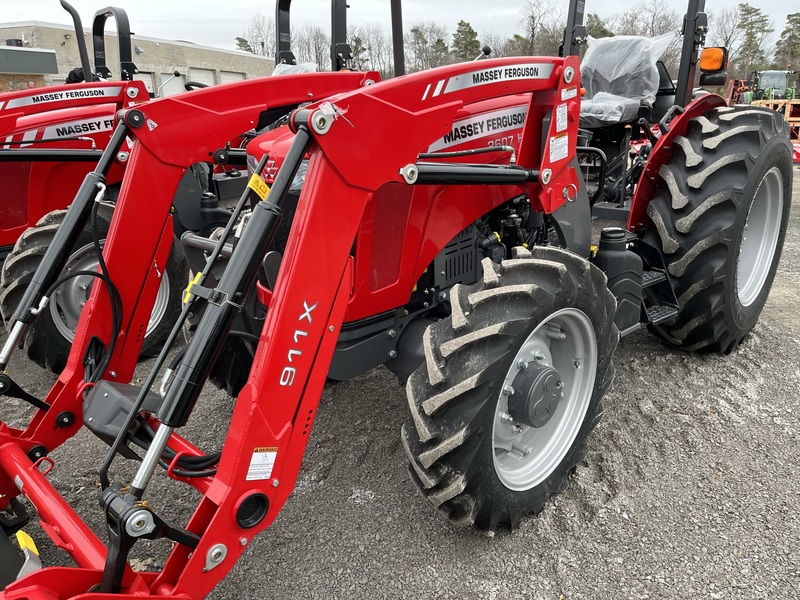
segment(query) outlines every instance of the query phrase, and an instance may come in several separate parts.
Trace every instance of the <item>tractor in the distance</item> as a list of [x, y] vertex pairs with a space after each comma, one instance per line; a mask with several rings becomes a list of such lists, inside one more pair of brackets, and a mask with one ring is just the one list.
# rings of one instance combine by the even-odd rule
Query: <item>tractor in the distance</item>
[[[145, 324], [154, 304], [161, 265], [173, 241], [171, 199], [187, 168], [215, 152], [267, 109], [290, 106], [296, 93], [326, 75], [298, 75], [279, 81], [246, 81], [147, 103], [125, 111], [97, 168], [87, 176], [68, 213], [64, 231], [77, 231], [93, 219], [93, 200], [104, 185], [110, 161], [128, 137], [134, 141], [93, 288], [76, 331], [73, 349], [58, 382], [44, 398], [34, 398], [3, 372], [0, 391], [37, 407], [25, 430], [0, 426], [0, 494], [16, 524], [2, 527], [7, 536], [24, 518], [23, 493], [38, 510], [44, 527], [80, 566], [25, 571], [0, 594], [2, 600], [90, 597], [204, 597], [231, 568], [255, 535], [271, 524], [294, 487], [324, 385], [384, 364], [405, 384], [409, 412], [401, 434], [414, 484], [453, 523], [491, 533], [516, 526], [565, 486], [603, 412], [601, 401], [613, 377], [613, 354], [619, 339], [645, 323], [666, 342], [689, 351], [731, 353], [755, 326], [774, 277], [788, 221], [792, 174], [788, 127], [776, 112], [754, 107], [730, 107], [710, 93], [691, 100], [695, 69], [707, 30], [702, 0], [691, 0], [684, 24], [684, 44], [674, 103], [654, 131], [647, 116], [659, 77], [650, 51], [640, 60], [651, 65], [628, 77], [638, 92], [628, 99], [614, 76], [583, 101], [581, 79], [600, 81], [601, 69], [582, 69], [577, 54], [584, 2], [575, 0], [560, 57], [512, 57], [453, 65], [380, 82], [364, 73], [355, 89], [294, 107], [287, 119], [248, 144], [250, 182], [224, 227], [208, 236], [184, 235], [185, 244], [207, 259], [185, 294], [183, 309], [159, 357], [141, 384], [131, 384]], [[36, 467], [52, 468], [50, 452], [84, 426], [111, 446], [99, 472], [106, 543], [79, 518]], [[181, 434], [209, 377], [237, 396], [222, 449], [205, 452]], [[56, 290], [68, 233], [54, 241], [15, 312], [13, 328], [0, 353], [0, 368], [6, 368], [20, 339]], [[170, 523], [146, 494], [158, 468], [202, 497], [187, 523]], [[615, 181], [628, 212], [626, 228], [606, 228], [593, 248], [591, 201]], [[140, 539], [164, 540], [170, 556], [160, 572], [133, 572], [126, 558]], [[725, 68], [725, 50], [715, 49], [703, 56], [708, 78], [718, 83]], [[140, 461], [132, 478], [111, 473], [118, 455]], [[622, 122], [580, 125], [588, 112], [627, 115]], [[190, 342], [168, 365], [169, 347], [191, 323]], [[629, 160], [629, 140], [638, 135], [648, 139], [650, 148]]]

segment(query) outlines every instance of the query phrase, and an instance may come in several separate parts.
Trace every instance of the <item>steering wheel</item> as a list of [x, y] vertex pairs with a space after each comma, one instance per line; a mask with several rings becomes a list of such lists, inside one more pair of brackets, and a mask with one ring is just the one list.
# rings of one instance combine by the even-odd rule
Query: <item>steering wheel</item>
[[184, 87], [186, 91], [192, 91], [196, 89], [200, 89], [210, 87], [206, 84], [194, 81], [188, 81], [184, 83]]

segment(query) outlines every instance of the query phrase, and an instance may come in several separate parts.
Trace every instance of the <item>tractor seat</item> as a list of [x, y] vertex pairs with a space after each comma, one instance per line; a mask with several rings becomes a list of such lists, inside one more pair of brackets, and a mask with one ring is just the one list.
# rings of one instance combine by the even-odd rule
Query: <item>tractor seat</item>
[[593, 128], [631, 121], [638, 117], [641, 109], [651, 110], [659, 87], [659, 75], [656, 62], [674, 38], [673, 33], [651, 38], [636, 36], [620, 36], [597, 39], [590, 37], [587, 51], [581, 65], [581, 84], [587, 90], [581, 105], [580, 127]]

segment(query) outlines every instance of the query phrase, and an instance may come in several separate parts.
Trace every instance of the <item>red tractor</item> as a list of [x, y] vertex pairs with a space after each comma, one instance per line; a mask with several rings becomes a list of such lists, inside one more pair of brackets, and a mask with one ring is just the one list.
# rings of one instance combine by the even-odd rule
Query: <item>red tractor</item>
[[[299, 92], [330, 74], [241, 82], [154, 101], [124, 111], [98, 167], [85, 179], [60, 230], [15, 313], [15, 323], [0, 356], [4, 370], [19, 340], [57, 288], [69, 235], [93, 219], [93, 199], [102, 193], [111, 162], [127, 138], [134, 140], [94, 286], [78, 326], [72, 351], [55, 387], [42, 399], [29, 395], [3, 372], [0, 391], [37, 406], [25, 430], [0, 425], [0, 492], [7, 509], [2, 532], [9, 536], [27, 518], [20, 494], [36, 508], [44, 528], [79, 566], [34, 570], [17, 556], [20, 578], [9, 578], [0, 599], [202, 597], [210, 592], [257, 534], [272, 523], [294, 486], [324, 385], [384, 363], [405, 383], [410, 411], [402, 432], [412, 479], [429, 501], [454, 523], [488, 532], [514, 527], [566, 484], [602, 414], [602, 398], [613, 377], [612, 359], [619, 337], [646, 323], [669, 343], [688, 350], [728, 353], [739, 345], [757, 321], [775, 274], [787, 223], [792, 179], [790, 147], [785, 123], [770, 110], [725, 107], [721, 97], [705, 95], [690, 103], [694, 66], [706, 32], [702, 1], [692, 0], [685, 23], [683, 60], [674, 105], [665, 115], [630, 196], [628, 227], [603, 230], [596, 253], [591, 250], [590, 190], [577, 154], [590, 153], [599, 160], [591, 196], [613, 176], [628, 196], [632, 166], [623, 162], [615, 176], [606, 167], [612, 158], [576, 141], [612, 140], [622, 126], [621, 152], [627, 152], [625, 125], [647, 136], [647, 125], [634, 121], [581, 132], [581, 68], [575, 52], [584, 3], [573, 2], [562, 57], [514, 57], [453, 65], [377, 83], [371, 74], [361, 74], [358, 88], [295, 108], [284, 125], [267, 132], [248, 146], [253, 176], [227, 224], [212, 236], [185, 235], [185, 246], [202, 252], [207, 260], [185, 295], [183, 311], [148, 377], [139, 385], [130, 384], [163, 264], [172, 243], [171, 199], [187, 168], [209, 156], [266, 110], [295, 103]], [[40, 469], [54, 468], [49, 452], [85, 426], [112, 446], [99, 471], [107, 542], [102, 541], [51, 486]], [[226, 439], [220, 452], [205, 452], [180, 435], [209, 376], [237, 394]], [[145, 498], [148, 486], [158, 468], [202, 496], [188, 523], [168, 523]], [[126, 559], [138, 539], [171, 541], [169, 558], [159, 572], [133, 572]], [[141, 461], [132, 479], [111, 482], [113, 461], [119, 455]], [[168, 366], [167, 352], [191, 314], [192, 340]], [[161, 394], [151, 390], [163, 375]]]

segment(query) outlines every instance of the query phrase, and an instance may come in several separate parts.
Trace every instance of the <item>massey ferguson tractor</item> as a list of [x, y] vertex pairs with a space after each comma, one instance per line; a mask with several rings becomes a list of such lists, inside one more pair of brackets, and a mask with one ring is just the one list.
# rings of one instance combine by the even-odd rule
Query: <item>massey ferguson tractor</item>
[[[294, 487], [324, 384], [385, 364], [406, 387], [409, 413], [401, 433], [415, 486], [454, 524], [488, 532], [517, 527], [523, 517], [541, 510], [550, 495], [564, 488], [603, 412], [601, 400], [613, 377], [613, 355], [619, 338], [645, 324], [668, 343], [689, 351], [730, 353], [744, 340], [758, 319], [775, 275], [788, 219], [792, 174], [786, 125], [776, 114], [764, 109], [728, 107], [715, 95], [690, 99], [696, 64], [706, 31], [702, 0], [692, 0], [684, 24], [684, 49], [674, 104], [661, 119], [658, 136], [649, 127], [647, 93], [637, 92], [638, 109], [624, 122], [583, 127], [581, 86], [598, 75], [582, 68], [576, 54], [583, 3], [573, 2], [561, 57], [509, 57], [447, 66], [381, 82], [363, 72], [353, 89], [301, 105], [299, 92], [335, 74], [313, 74], [239, 82], [156, 100], [124, 110], [97, 167], [86, 178], [16, 310], [8, 339], [0, 352], [0, 388], [7, 402], [29, 402], [35, 409], [29, 424], [22, 430], [0, 423], [0, 487], [4, 539], [20, 530], [35, 509], [46, 533], [72, 556], [77, 567], [37, 566], [29, 538], [19, 534], [25, 559], [11, 541], [0, 545], [7, 575], [1, 599], [204, 597], [225, 576], [253, 538], [272, 523]], [[181, 241], [206, 259], [185, 293], [182, 312], [147, 377], [131, 381], [173, 236], [171, 200], [185, 171], [277, 107], [292, 107], [287, 124], [271, 128], [249, 144], [250, 183], [224, 226], [206, 237], [190, 233]], [[69, 359], [56, 384], [42, 399], [21, 388], [7, 369], [19, 341], [59, 288], [65, 250], [96, 216], [112, 162], [130, 138], [130, 153], [90, 296], [80, 318]], [[111, 446], [99, 469], [104, 533], [93, 532], [46, 479], [48, 471], [61, 468], [48, 454], [84, 426]], [[613, 139], [622, 128], [621, 152], [627, 152], [628, 127], [651, 142], [630, 200], [627, 227], [604, 229], [592, 250], [591, 201], [610, 176], [609, 155], [591, 143]], [[209, 378], [236, 396], [223, 447], [203, 449], [181, 434]], [[201, 498], [187, 522], [170, 522], [148, 489], [157, 472], [194, 489]], [[159, 571], [133, 571], [127, 557], [140, 539], [161, 540], [170, 556]], [[606, 101], [629, 105], [613, 78], [604, 95], [590, 96], [592, 114]], [[722, 72], [725, 52], [716, 48], [703, 66]], [[186, 326], [190, 340], [172, 359], [169, 351]], [[584, 176], [581, 154], [592, 154], [599, 168]], [[121, 475], [117, 459], [136, 461], [133, 477]], [[652, 73], [628, 76], [632, 88], [653, 80]], [[630, 166], [622, 162], [615, 177], [630, 178]]]

